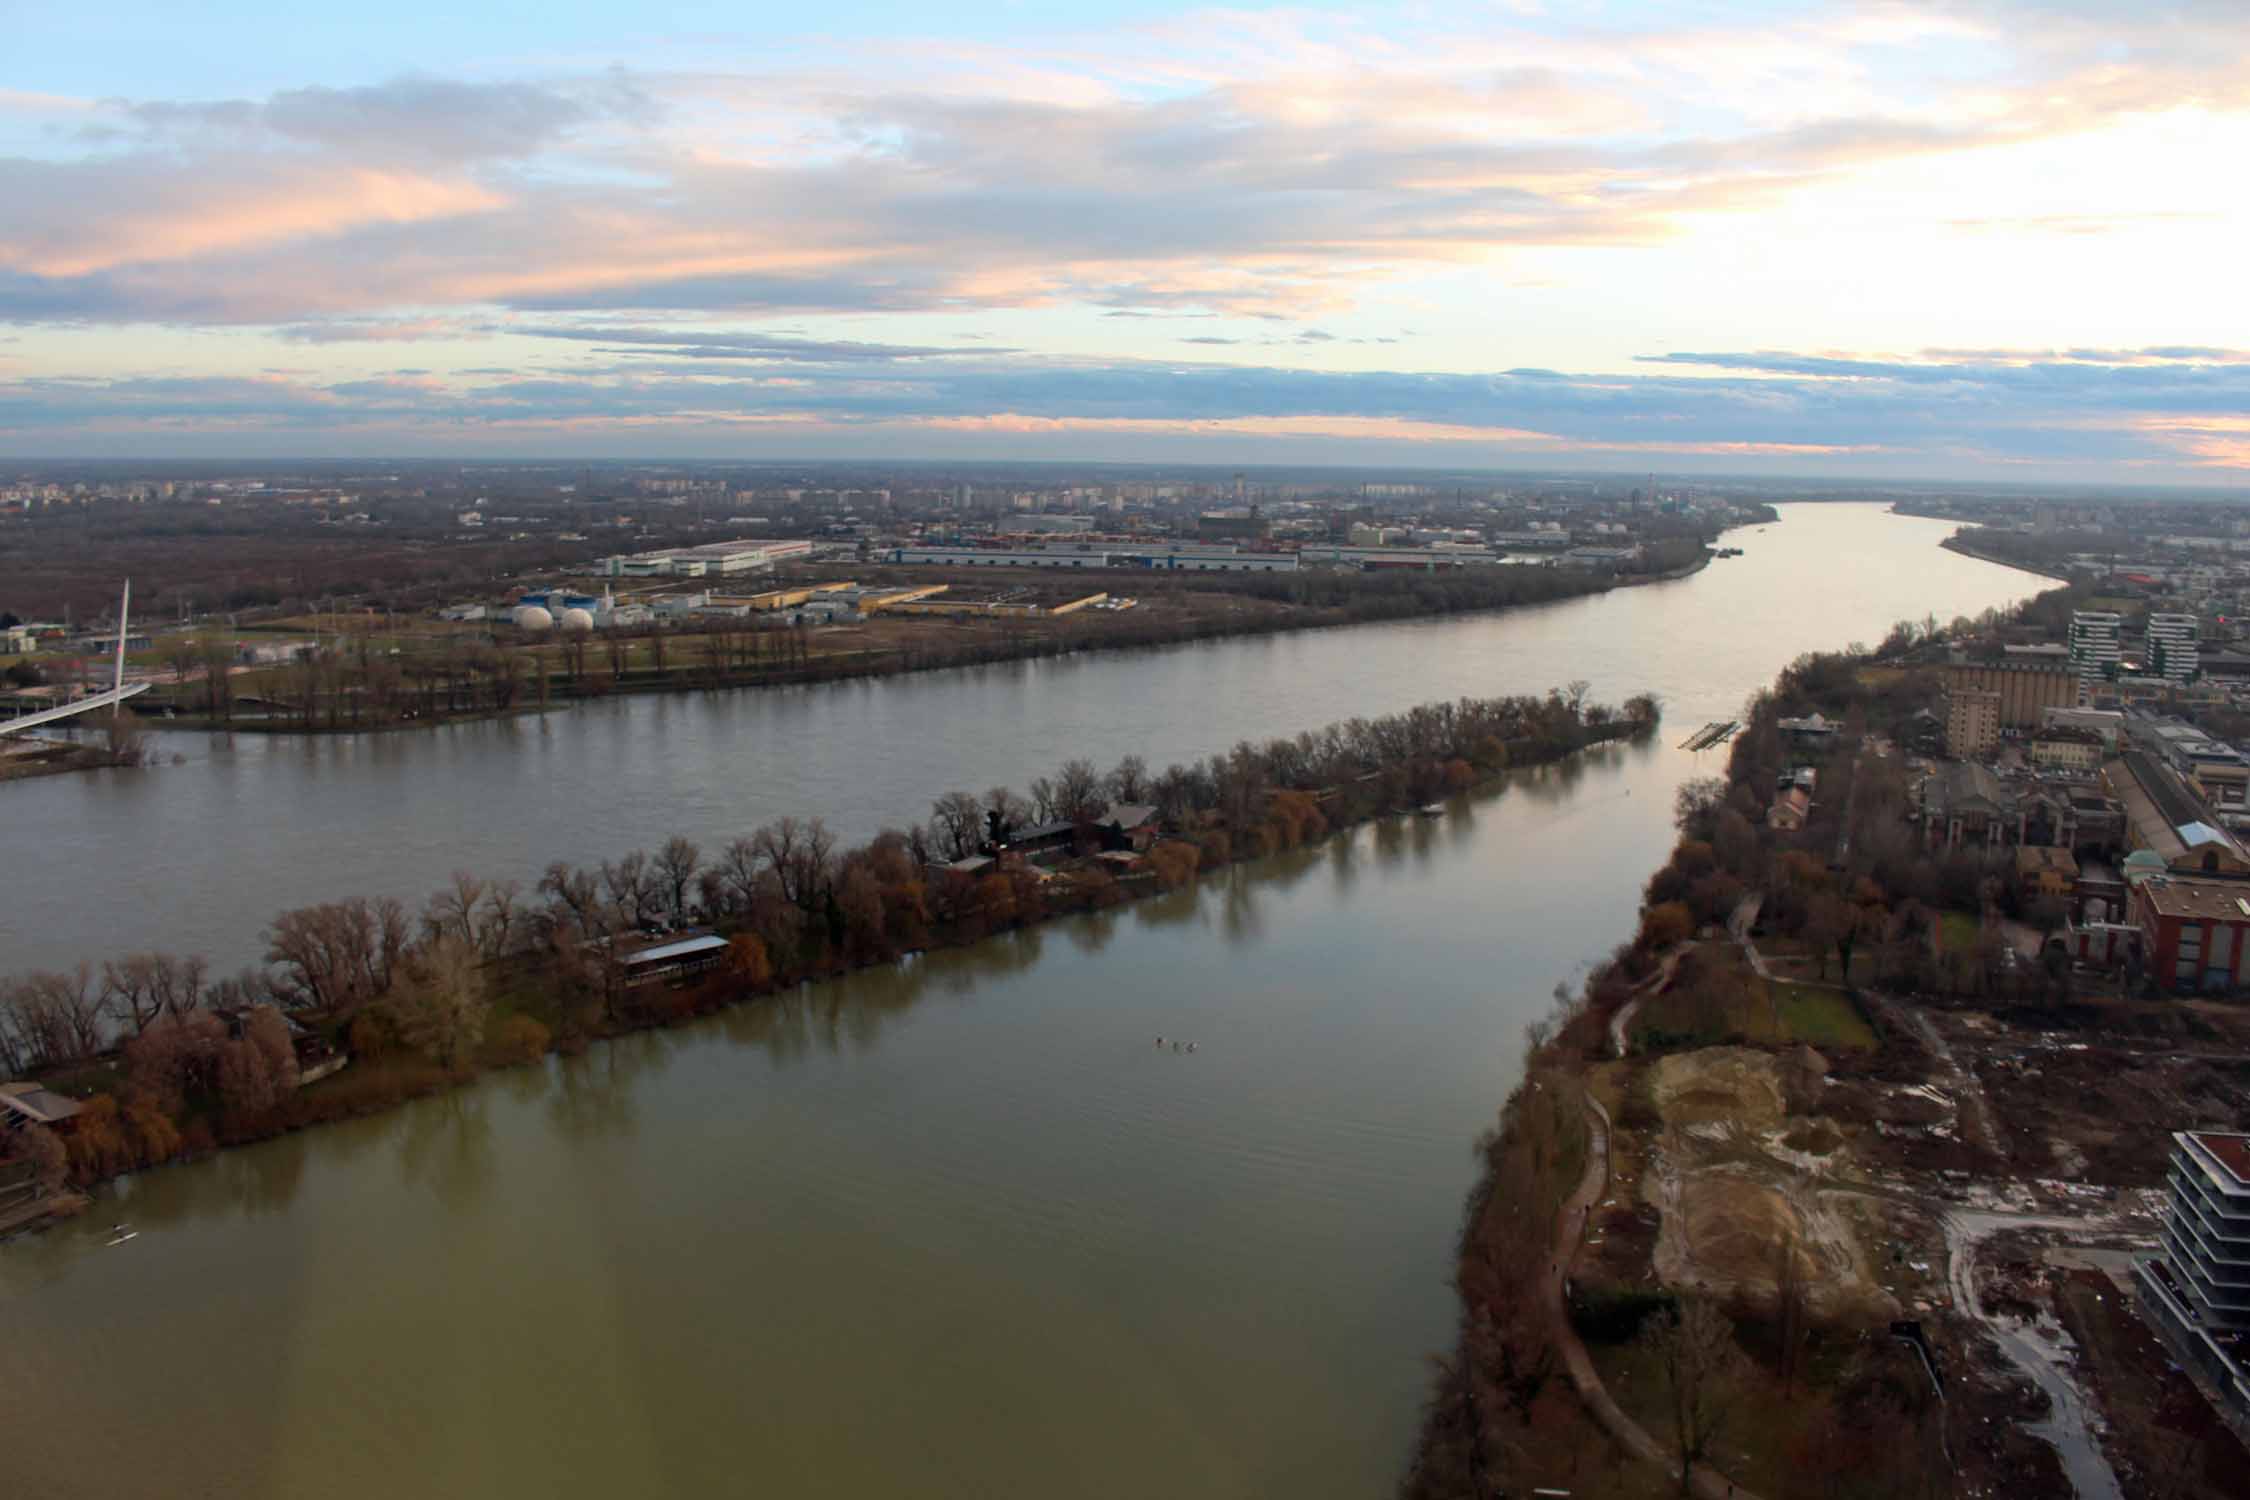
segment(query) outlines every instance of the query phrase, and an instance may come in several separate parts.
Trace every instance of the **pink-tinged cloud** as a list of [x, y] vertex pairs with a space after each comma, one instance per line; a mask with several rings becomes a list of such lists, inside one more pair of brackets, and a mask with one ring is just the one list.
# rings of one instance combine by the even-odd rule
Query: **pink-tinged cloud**
[[[287, 89], [262, 100], [111, 102], [93, 126], [76, 100], [49, 106], [65, 146], [0, 161], [0, 319], [70, 321], [288, 322], [514, 307], [535, 311], [878, 312], [1074, 306], [1176, 308], [1295, 318], [1332, 315], [1387, 282], [1536, 249], [1667, 245], [1687, 222], [1752, 214], [1870, 168], [2061, 137], [2192, 101], [2207, 112], [2250, 102], [2250, 12], [2213, 7], [2157, 29], [2087, 11], [2055, 26], [2027, 26], [2005, 0], [1968, 0], [1634, 33], [1574, 22], [1389, 18], [1380, 24], [1283, 12], [1217, 13], [1055, 45], [1000, 49], [906, 42], [803, 69], [474, 83], [415, 77], [367, 87]], [[1925, 79], [1900, 66], [1908, 36], [1968, 49], [1970, 62]], [[2078, 211], [2016, 222], [2038, 233], [2075, 235], [2103, 218]]]

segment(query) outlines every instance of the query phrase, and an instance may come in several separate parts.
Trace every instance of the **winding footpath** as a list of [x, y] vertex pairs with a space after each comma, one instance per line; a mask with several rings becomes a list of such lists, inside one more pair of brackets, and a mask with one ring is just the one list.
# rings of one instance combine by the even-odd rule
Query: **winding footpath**
[[[1587, 1163], [1580, 1184], [1559, 1210], [1551, 1271], [1541, 1278], [1538, 1296], [1563, 1364], [1582, 1403], [1617, 1444], [1634, 1457], [1658, 1465], [1675, 1478], [1679, 1472], [1668, 1451], [1612, 1399], [1568, 1317], [1563, 1289], [1582, 1244], [1587, 1217], [1608, 1187], [1610, 1120], [1605, 1109], [1589, 1095], [1586, 1100], [1589, 1132]], [[1698, 1465], [1689, 1474], [1692, 1493], [1706, 1500], [1760, 1500], [1757, 1496], [1707, 1466]]]

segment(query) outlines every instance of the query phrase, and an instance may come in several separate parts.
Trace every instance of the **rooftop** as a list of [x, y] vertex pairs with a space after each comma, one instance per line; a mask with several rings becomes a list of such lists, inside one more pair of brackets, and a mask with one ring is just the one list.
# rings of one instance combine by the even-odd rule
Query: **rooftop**
[[651, 947], [626, 956], [623, 962], [628, 965], [656, 963], [696, 956], [727, 948], [727, 939], [708, 934]]
[[77, 1102], [32, 1083], [0, 1084], [0, 1111], [31, 1124], [49, 1125], [71, 1118], [81, 1110]]
[[2141, 884], [2140, 889], [2159, 915], [2195, 920], [2250, 921], [2250, 900], [2241, 881], [2201, 880], [2179, 877], [2152, 877]]
[[2200, 1147], [2232, 1174], [2238, 1185], [2250, 1188], [2250, 1136], [2232, 1133], [2199, 1131], [2183, 1133], [2183, 1138]]

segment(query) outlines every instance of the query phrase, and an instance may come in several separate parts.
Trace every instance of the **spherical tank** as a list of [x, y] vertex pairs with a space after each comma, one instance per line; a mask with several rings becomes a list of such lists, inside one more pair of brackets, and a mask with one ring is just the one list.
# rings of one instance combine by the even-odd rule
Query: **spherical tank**
[[552, 628], [555, 618], [546, 608], [533, 605], [523, 605], [514, 610], [513, 619], [518, 628], [527, 631], [542, 631]]
[[565, 631], [576, 632], [590, 632], [594, 627], [595, 621], [591, 612], [583, 608], [568, 608], [561, 614], [559, 623]]

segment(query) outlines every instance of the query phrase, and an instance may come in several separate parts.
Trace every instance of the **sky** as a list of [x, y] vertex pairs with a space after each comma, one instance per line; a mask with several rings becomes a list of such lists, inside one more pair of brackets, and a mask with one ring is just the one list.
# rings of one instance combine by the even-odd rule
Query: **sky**
[[1868, 3], [1511, 0], [1219, 9], [1119, 0], [940, 8], [881, 0], [798, 6], [395, 1], [381, 5], [0, 2], [0, 457], [997, 458], [1479, 466], [2250, 486], [2250, 195], [2250, 2], [2235, 0], [1890, 0]]

